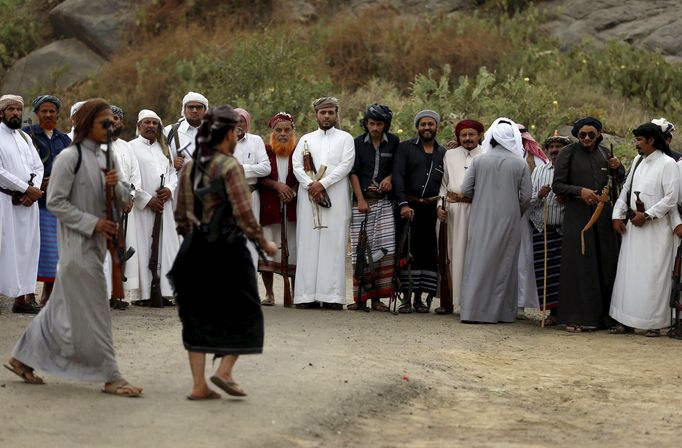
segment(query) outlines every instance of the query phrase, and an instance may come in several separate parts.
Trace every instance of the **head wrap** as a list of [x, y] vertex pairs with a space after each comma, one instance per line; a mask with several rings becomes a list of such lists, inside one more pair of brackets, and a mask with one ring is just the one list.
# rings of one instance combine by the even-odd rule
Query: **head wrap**
[[315, 100], [312, 104], [316, 112], [322, 109], [329, 108], [334, 108], [338, 111], [339, 103], [338, 98], [332, 97], [322, 97]]
[[252, 118], [249, 112], [242, 108], [235, 108], [234, 111], [239, 115], [237, 116], [243, 117], [246, 122], [246, 129], [244, 129], [245, 134], [250, 132], [251, 128]]
[[183, 98], [182, 103], [182, 107], [181, 116], [185, 117], [184, 116], [185, 106], [190, 102], [197, 102], [203, 104], [206, 109], [208, 109], [208, 101], [206, 97], [199, 93], [189, 91]]
[[635, 137], [654, 138], [654, 146], [659, 150], [660, 150], [667, 155], [670, 155], [670, 149], [666, 141], [662, 131], [660, 125], [650, 122], [641, 125], [637, 128], [632, 131], [632, 132]]
[[543, 147], [547, 150], [550, 144], [555, 143], [559, 143], [563, 146], [565, 146], [571, 143], [571, 142], [570, 138], [563, 136], [562, 136], [558, 134], [558, 130], [555, 130], [555, 131], [554, 135], [547, 138], [543, 143]]
[[75, 103], [74, 103], [71, 108], [70, 111], [70, 117], [73, 117], [81, 106], [87, 101], [79, 101]]
[[57, 110], [61, 109], [62, 104], [60, 99], [54, 96], [50, 95], [41, 95], [34, 98], [32, 102], [33, 112], [37, 112], [39, 108], [43, 103], [48, 102], [52, 103], [56, 106]]
[[474, 120], [470, 119], [466, 119], [461, 121], [456, 124], [455, 129], [456, 138], [458, 139], [460, 134], [461, 130], [466, 129], [474, 129], [480, 133], [484, 133], [485, 129], [484, 130], [484, 126], [481, 122]]
[[498, 145], [518, 156], [524, 159], [524, 150], [520, 130], [514, 121], [508, 118], [500, 117], [494, 121], [487, 131], [482, 146], [482, 152], [488, 152], [494, 147]]
[[8, 94], [0, 96], [0, 111], [3, 111], [12, 104], [19, 104], [22, 109], [24, 104], [22, 96]]
[[113, 114], [117, 116], [121, 119], [124, 119], [125, 115], [125, 114], [124, 110], [120, 107], [115, 105], [111, 105], [111, 107]]
[[517, 123], [517, 127], [518, 126], [521, 133], [522, 141], [523, 146], [525, 151], [533, 155], [538, 157], [546, 163], [549, 161], [546, 155], [542, 149], [539, 144], [529, 132], [525, 126]]
[[591, 126], [595, 127], [599, 131], [601, 131], [603, 127], [602, 123], [597, 118], [591, 117], [586, 117], [576, 121], [572, 129], [571, 133], [574, 137], [578, 138], [578, 133], [581, 128], [585, 126]]
[[664, 118], [662, 117], [658, 119], [652, 119], [650, 122], [659, 126], [661, 131], [665, 137], [672, 137], [672, 135], [676, 129], [674, 125]]
[[393, 113], [389, 107], [381, 104], [376, 103], [369, 106], [365, 112], [363, 118], [360, 122], [361, 125], [368, 133], [367, 124], [368, 119], [371, 119], [385, 123], [384, 132], [389, 132], [392, 122]]
[[431, 118], [435, 120], [437, 125], [440, 124], [440, 115], [436, 112], [432, 110], [423, 110], [419, 112], [418, 112], [415, 117], [415, 127], [417, 127], [419, 123], [419, 121], [423, 118]]
[[[160, 130], [163, 126], [162, 120], [161, 119], [154, 111], [146, 109], [142, 109], [138, 114], [137, 124], [138, 124], [144, 120], [149, 118], [157, 120], [159, 123]], [[136, 130], [136, 136], [139, 136], [139, 126]]]
[[292, 126], [295, 130], [295, 125], [294, 118], [289, 114], [285, 112], [279, 112], [270, 119], [268, 123], [268, 127], [272, 129], [280, 122], [286, 121], [291, 123]]

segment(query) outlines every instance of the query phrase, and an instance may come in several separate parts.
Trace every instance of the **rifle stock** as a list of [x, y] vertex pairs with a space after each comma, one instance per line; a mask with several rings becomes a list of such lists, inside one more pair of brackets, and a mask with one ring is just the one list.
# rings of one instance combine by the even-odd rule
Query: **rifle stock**
[[281, 257], [280, 266], [283, 279], [284, 298], [284, 307], [291, 307], [293, 304], [289, 274], [289, 263], [288, 259], [289, 257], [287, 231], [287, 204], [281, 201]]
[[[163, 213], [155, 213], [152, 237], [151, 253], [148, 266], [151, 271], [152, 277], [151, 282], [149, 303], [151, 307], [163, 307], [163, 300], [160, 287], [159, 264], [159, 251], [161, 231], [163, 217]], [[161, 174], [160, 190], [164, 185], [164, 174]]]
[[[452, 308], [452, 285], [448, 247], [447, 222], [443, 221], [439, 225], [438, 248], [438, 262], [440, 294], [441, 307], [446, 308]], [[446, 200], [443, 196], [441, 207], [442, 210], [446, 210]]]
[[[123, 272], [121, 262], [119, 255], [120, 237], [117, 232], [112, 238], [107, 240], [107, 248], [111, 256], [112, 274], [112, 298], [123, 299], [125, 296], [123, 285]], [[114, 222], [118, 222], [116, 203], [115, 202], [114, 186], [106, 185], [105, 187], [107, 220]], [[106, 167], [107, 173], [113, 169], [112, 150], [112, 131], [110, 123], [107, 129], [107, 140]], [[122, 244], [125, 245], [125, 239]]]

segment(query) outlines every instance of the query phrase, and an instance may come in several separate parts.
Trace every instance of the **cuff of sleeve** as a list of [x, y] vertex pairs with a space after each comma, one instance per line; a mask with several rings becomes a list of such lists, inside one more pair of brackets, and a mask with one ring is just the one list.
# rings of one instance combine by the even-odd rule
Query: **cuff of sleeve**
[[325, 177], [319, 181], [325, 189], [328, 189], [330, 185], [331, 187], [331, 182], [329, 177]]
[[85, 214], [83, 217], [79, 226], [82, 231], [84, 235], [91, 237], [94, 236], [97, 223], [100, 220], [95, 215]]
[[135, 206], [136, 208], [141, 210], [145, 208], [152, 196], [142, 190], [136, 190], [135, 202]]

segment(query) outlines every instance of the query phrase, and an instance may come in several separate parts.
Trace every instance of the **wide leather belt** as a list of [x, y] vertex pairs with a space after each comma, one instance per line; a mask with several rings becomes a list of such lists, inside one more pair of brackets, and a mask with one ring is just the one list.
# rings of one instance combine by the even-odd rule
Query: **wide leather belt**
[[408, 202], [414, 202], [424, 204], [429, 204], [436, 203], [440, 198], [439, 196], [427, 197], [425, 198], [406, 195]]
[[452, 192], [447, 192], [447, 201], [450, 203], [465, 203], [470, 204], [472, 203], [472, 199], [463, 195], [464, 194]]

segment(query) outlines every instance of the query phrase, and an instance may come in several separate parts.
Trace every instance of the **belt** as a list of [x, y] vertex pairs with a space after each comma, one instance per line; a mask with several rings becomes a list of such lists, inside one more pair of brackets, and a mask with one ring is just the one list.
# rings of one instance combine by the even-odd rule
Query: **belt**
[[410, 202], [414, 202], [422, 204], [429, 204], [436, 203], [440, 198], [439, 196], [427, 197], [425, 198], [406, 195], [406, 199]]
[[20, 193], [9, 189], [7, 189], [0, 187], [0, 192], [4, 193], [10, 196], [14, 196], [15, 194], [16, 193]]
[[472, 199], [463, 195], [464, 194], [447, 191], [447, 201], [450, 203], [465, 203], [470, 204], [472, 203]]

